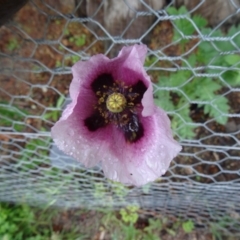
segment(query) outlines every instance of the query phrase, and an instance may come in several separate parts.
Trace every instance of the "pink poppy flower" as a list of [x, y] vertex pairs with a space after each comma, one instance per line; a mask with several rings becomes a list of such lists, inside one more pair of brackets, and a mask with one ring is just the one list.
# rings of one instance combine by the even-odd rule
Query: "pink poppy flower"
[[173, 139], [169, 119], [165, 112], [154, 105], [153, 96], [153, 89], [150, 78], [144, 70], [143, 65], [148, 48], [144, 45], [135, 45], [130, 47], [124, 47], [116, 58], [110, 59], [101, 54], [93, 56], [87, 62], [80, 61], [75, 64], [72, 69], [73, 77], [70, 87], [70, 96], [72, 101], [64, 111], [61, 118], [52, 128], [52, 137], [59, 148], [66, 153], [72, 156], [87, 167], [92, 167], [96, 165], [100, 162], [104, 173], [106, 177], [114, 181], [118, 181], [128, 185], [140, 186], [147, 183], [155, 180], [166, 172], [172, 159], [180, 152], [181, 146]]

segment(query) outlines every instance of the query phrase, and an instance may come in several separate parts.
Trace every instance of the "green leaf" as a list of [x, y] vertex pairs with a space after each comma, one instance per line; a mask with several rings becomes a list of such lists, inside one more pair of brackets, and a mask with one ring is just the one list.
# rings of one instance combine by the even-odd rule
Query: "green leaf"
[[[159, 77], [157, 85], [159, 89], [155, 94], [155, 101], [158, 106], [171, 113], [177, 112], [171, 116], [172, 120], [172, 126], [175, 132], [182, 138], [187, 138], [192, 139], [195, 135], [194, 130], [196, 126], [193, 122], [190, 116], [190, 105], [192, 101], [206, 102], [206, 104], [199, 104], [198, 107], [204, 106], [204, 113], [215, 119], [218, 123], [225, 124], [228, 118], [222, 114], [228, 115], [229, 107], [227, 99], [217, 93], [227, 84], [217, 78], [218, 76], [224, 79], [226, 83], [232, 86], [236, 86], [240, 85], [240, 72], [238, 69], [234, 70], [228, 70], [224, 72], [221, 67], [237, 67], [240, 63], [240, 55], [237, 54], [225, 55], [221, 52], [236, 50], [235, 45], [240, 46], [240, 27], [232, 27], [228, 32], [227, 36], [232, 36], [234, 40], [230, 41], [225, 38], [226, 34], [219, 29], [206, 28], [207, 20], [200, 16], [194, 16], [190, 18], [190, 14], [184, 6], [178, 9], [171, 7], [167, 9], [168, 15], [179, 16], [179, 19], [172, 20], [175, 26], [174, 32], [173, 41], [178, 41], [177, 46], [183, 53], [188, 47], [190, 40], [184, 38], [184, 36], [192, 36], [196, 30], [196, 25], [203, 35], [210, 39], [200, 41], [195, 51], [189, 54], [185, 61], [182, 61], [182, 67], [191, 68], [188, 70], [179, 70], [176, 72], [167, 74]], [[194, 67], [207, 67], [201, 72], [205, 73], [216, 74], [217, 77], [194, 77], [192, 70]]]
[[[226, 52], [234, 50], [236, 50], [236, 49], [231, 42], [231, 41], [223, 39], [224, 40], [217, 40], [213, 41], [213, 42], [217, 48], [218, 48], [220, 52], [224, 52], [224, 51]], [[211, 35], [211, 37], [224, 37], [225, 39], [225, 36], [221, 30], [219, 29], [217, 30], [215, 30]]]
[[138, 234], [139, 233], [140, 233], [138, 229], [134, 228], [136, 227], [131, 224], [129, 226], [125, 226], [125, 224], [123, 227], [123, 231], [125, 235], [125, 238], [123, 239], [129, 240], [136, 239], [136, 237]]
[[138, 215], [137, 210], [140, 208], [137, 206], [127, 206], [126, 209], [122, 208], [121, 210], [120, 208], [120, 214], [124, 222], [127, 223], [133, 224], [137, 222], [138, 218]]
[[147, 67], [149, 67], [158, 61], [157, 57], [154, 55], [150, 55], [152, 56], [148, 56], [145, 61], [145, 64], [143, 64]]
[[[228, 40], [223, 39], [215, 40], [217, 39], [212, 39], [210, 42], [204, 42], [209, 44], [209, 46], [208, 47], [204, 46], [207, 53], [211, 50], [211, 52], [217, 52], [218, 54], [221, 52], [234, 50], [235, 48], [232, 43]], [[225, 39], [225, 36], [222, 31], [218, 29], [213, 31], [211, 28], [203, 28], [201, 31], [203, 35], [214, 38], [218, 38], [218, 37], [222, 38], [224, 37]], [[201, 47], [202, 43], [200, 43], [199, 47], [203, 50], [205, 49]], [[206, 55], [206, 57], [207, 57], [209, 58], [210, 57]], [[218, 49], [215, 49], [216, 48]]]
[[170, 15], [178, 15], [178, 10], [174, 7], [168, 7], [166, 10], [166, 12]]
[[230, 107], [228, 103], [228, 99], [226, 97], [222, 96], [221, 96], [216, 99], [210, 104], [206, 104], [204, 107], [204, 113], [206, 114], [210, 114], [208, 115], [212, 117], [220, 124], [226, 124], [228, 118], [227, 116], [223, 116], [221, 113], [227, 114], [229, 111]]
[[218, 51], [215, 49], [211, 43], [206, 41], [202, 41], [198, 46], [198, 49], [196, 55], [197, 61], [200, 63], [207, 65], [211, 62], [213, 58], [219, 55]]
[[169, 82], [170, 83], [170, 87], [180, 87], [186, 83], [188, 79], [192, 76], [192, 72], [188, 70], [180, 70], [176, 73], [171, 74]]
[[0, 106], [0, 125], [8, 127], [13, 126], [14, 130], [17, 131], [22, 131], [25, 127], [24, 120], [25, 118], [28, 114], [28, 112], [19, 108], [15, 106], [7, 105], [9, 104], [5, 103], [1, 105]]
[[190, 15], [188, 10], [187, 9], [183, 4], [178, 10], [178, 14], [176, 15], [188, 15], [189, 16]]
[[221, 89], [222, 85], [215, 80], [210, 78], [198, 78], [198, 83], [195, 90], [198, 96], [197, 99], [200, 100], [204, 101], [208, 101], [212, 100], [215, 96], [216, 94], [215, 92]]
[[74, 42], [74, 37], [70, 37], [69, 40], [69, 42]]
[[[228, 66], [227, 62], [225, 61], [225, 57], [226, 56], [217, 54], [211, 62], [211, 66], [217, 66], [215, 67], [224, 66]], [[221, 70], [219, 69], [211, 69], [216, 72], [214, 73], [220, 73]]]
[[8, 45], [7, 43], [7, 48], [9, 51], [13, 51], [19, 47], [19, 43], [17, 39], [15, 38], [11, 38], [9, 41]]
[[70, 57], [72, 62], [75, 63], [80, 60], [80, 57], [76, 55], [74, 55]]
[[[174, 40], [178, 40], [180, 37], [179, 32], [180, 32], [184, 35], [191, 35], [194, 33], [195, 29], [192, 23], [186, 18], [180, 18], [182, 19], [177, 19], [173, 20], [173, 21], [176, 26], [178, 28], [174, 30]], [[167, 11], [169, 15], [182, 15], [186, 17], [190, 17], [190, 15], [188, 11], [185, 6], [181, 6], [178, 10], [174, 8], [170, 7], [165, 11]]]
[[[195, 126], [189, 125], [182, 122], [179, 123], [179, 121], [174, 118], [173, 117], [172, 123], [172, 127], [177, 134], [179, 136], [183, 139], [193, 139], [195, 136], [195, 131], [194, 133]], [[175, 127], [175, 125], [179, 125], [182, 127]], [[181, 123], [181, 125], [179, 124]]]
[[229, 70], [225, 72], [222, 74], [222, 78], [226, 81], [225, 82], [234, 87], [240, 85], [240, 71], [234, 70], [236, 71], [232, 70]]
[[[177, 133], [178, 135], [184, 139], [192, 139], [195, 135], [194, 131], [195, 127], [193, 124], [193, 122], [190, 116], [190, 107], [188, 103], [186, 106], [183, 102], [181, 102], [177, 105], [182, 108], [179, 109], [177, 113], [179, 113], [173, 115], [171, 123], [173, 131]], [[186, 107], [181, 107], [184, 106]]]
[[236, 50], [236, 48], [229, 40], [225, 41], [220, 41], [220, 40], [218, 41], [214, 41], [214, 43], [218, 49], [219, 52], [227, 52]]
[[75, 44], [76, 42], [76, 46], [80, 47], [84, 45], [85, 45], [86, 41], [86, 35], [84, 34], [80, 35], [82, 36], [76, 37]]
[[188, 221], [182, 223], [182, 227], [185, 233], [191, 233], [193, 231], [194, 227], [194, 222], [193, 224], [192, 220], [188, 220]]
[[157, 86], [160, 87], [172, 87], [171, 76], [171, 75], [169, 76], [160, 76], [158, 79], [158, 81]]
[[[220, 97], [216, 99], [213, 103], [213, 107], [214, 105], [221, 113], [228, 114], [230, 107], [228, 103], [228, 99], [224, 96], [220, 96]], [[228, 117], [226, 116], [216, 116], [216, 120], [218, 123], [223, 124], [223, 125], [227, 123], [227, 121]]]
[[147, 232], [150, 233], [156, 230], [161, 231], [163, 227], [163, 226], [162, 222], [158, 219], [154, 220], [156, 219], [151, 219], [151, 217], [148, 221], [149, 225], [143, 229]]
[[224, 60], [231, 66], [232, 65], [236, 65], [234, 64], [240, 63], [240, 55], [236, 54], [231, 54], [233, 55], [228, 55], [224, 56]]
[[237, 45], [235, 46], [240, 46], [240, 25], [236, 27], [234, 26], [232, 26], [229, 30], [227, 35], [228, 37], [232, 37], [234, 36], [233, 40], [232, 41]]
[[155, 100], [155, 104], [166, 111], [173, 111], [175, 108], [170, 96], [170, 92], [165, 90], [158, 90], [156, 94], [156, 98], [153, 100]]
[[[195, 67], [197, 62], [197, 56], [195, 54], [191, 54], [187, 59], [188, 64], [192, 67]], [[183, 60], [183, 66], [188, 67], [187, 62], [186, 64]]]
[[199, 15], [194, 15], [192, 18], [194, 22], [199, 29], [201, 29], [206, 26], [208, 22], [207, 21], [207, 20]]
[[65, 100], [65, 96], [63, 95], [62, 95], [58, 98], [57, 102], [56, 107], [59, 108], [62, 106]]

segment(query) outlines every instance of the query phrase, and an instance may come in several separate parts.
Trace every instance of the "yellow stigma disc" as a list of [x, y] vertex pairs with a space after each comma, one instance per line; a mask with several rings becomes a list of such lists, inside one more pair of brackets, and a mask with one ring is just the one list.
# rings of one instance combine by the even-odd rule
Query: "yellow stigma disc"
[[112, 112], [114, 113], [118, 113], [123, 111], [126, 105], [126, 98], [120, 93], [112, 93], [112, 94], [108, 96], [106, 103], [107, 109]]

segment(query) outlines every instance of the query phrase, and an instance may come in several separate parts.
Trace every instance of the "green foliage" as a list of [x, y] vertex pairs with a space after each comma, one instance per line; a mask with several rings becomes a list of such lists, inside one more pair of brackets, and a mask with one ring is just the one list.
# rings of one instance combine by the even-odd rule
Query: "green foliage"
[[163, 221], [162, 221], [159, 219], [151, 219], [151, 218], [148, 220], [149, 224], [148, 226], [144, 228], [144, 232], [146, 232], [146, 236], [145, 236], [144, 240], [146, 239], [147, 240], [159, 240], [159, 237], [157, 233], [155, 232], [158, 232], [158, 234], [161, 230], [162, 232], [163, 226]]
[[129, 240], [135, 239], [139, 239], [140, 231], [135, 228], [133, 224], [128, 224], [130, 225], [123, 225], [122, 228], [123, 231], [125, 236], [124, 239]]
[[181, 16], [181, 17], [174, 20], [173, 19], [173, 24], [176, 26], [174, 34], [173, 41], [180, 41], [181, 44], [185, 44], [189, 41], [185, 38], [188, 36], [192, 36], [197, 29], [195, 28], [194, 24], [195, 24], [197, 28], [202, 28], [206, 26], [207, 24], [207, 20], [199, 16], [195, 16], [192, 18], [191, 19], [190, 14], [188, 11], [185, 6], [183, 6], [178, 9], [177, 9], [173, 7], [169, 7], [167, 10], [168, 14], [172, 15]]
[[44, 139], [38, 138], [36, 139], [32, 139], [26, 142], [24, 149], [20, 152], [21, 160], [24, 161], [28, 162], [28, 165], [31, 169], [31, 166], [34, 167], [34, 162], [39, 164], [44, 162], [43, 161], [44, 157], [46, 157], [48, 156], [50, 141], [51, 143], [51, 138], [46, 138]]
[[0, 239], [13, 240], [11, 239], [18, 240], [43, 240], [45, 239], [39, 236], [38, 236], [36, 227], [31, 223], [34, 223], [34, 214], [32, 210], [27, 206], [13, 206], [5, 204], [1, 203], [3, 204], [0, 204]]
[[61, 67], [62, 66], [62, 62], [58, 60], [57, 60], [55, 64], [56, 67]]
[[125, 208], [123, 208], [120, 210], [120, 214], [122, 218], [122, 219], [125, 223], [129, 223], [133, 224], [137, 222], [138, 218], [138, 214], [137, 212], [139, 209], [139, 207], [137, 206], [130, 205]]
[[98, 199], [101, 198], [105, 197], [105, 194], [107, 190], [102, 182], [97, 182], [95, 183], [94, 184], [94, 197]]
[[113, 184], [113, 188], [112, 190], [114, 193], [115, 194], [119, 197], [120, 200], [124, 201], [124, 198], [127, 194], [129, 190], [128, 187], [127, 188], [124, 184], [117, 182], [115, 182], [111, 181], [111, 184]]
[[[116, 240], [120, 239], [133, 240], [160, 240], [162, 235], [165, 238], [177, 239], [178, 234], [182, 229], [185, 233], [186, 240], [188, 238], [187, 234], [194, 231], [194, 223], [190, 220], [186, 221], [178, 220], [177, 219], [173, 222], [165, 217], [157, 218], [140, 219], [144, 222], [139, 221], [138, 216], [133, 216], [141, 210], [138, 206], [129, 206], [124, 209], [125, 211], [120, 212], [105, 208], [92, 211], [90, 210], [76, 209], [68, 211], [51, 208], [46, 206], [36, 207], [31, 207], [27, 205], [17, 205], [2, 203], [0, 203], [0, 239], [7, 240], [41, 240], [88, 239], [94, 239], [98, 236], [103, 236], [104, 239], [111, 239]], [[223, 219], [211, 228], [211, 229], [214, 234], [222, 227], [232, 226], [231, 224], [237, 224], [237, 220], [232, 220], [228, 217]], [[119, 218], [119, 215], [132, 215], [130, 220], [124, 220], [123, 217]], [[216, 236], [221, 237], [220, 233]]]
[[191, 233], [192, 232], [194, 228], [194, 224], [192, 220], [188, 220], [188, 221], [182, 223], [182, 227], [185, 233]]
[[78, 47], [84, 46], [86, 42], [86, 35], [84, 34], [79, 35], [81, 36], [73, 36], [69, 38], [69, 41], [73, 43]]
[[152, 57], [148, 56], [147, 56], [145, 60], [145, 65], [146, 67], [150, 67], [150, 66], [155, 64], [158, 60], [156, 56], [150, 56]]
[[3, 240], [52, 240], [75, 239], [89, 239], [89, 235], [88, 237], [72, 227], [70, 231], [66, 232], [62, 230], [57, 230], [56, 233], [53, 229], [53, 219], [59, 215], [58, 211], [54, 209], [44, 211], [44, 210], [36, 208], [31, 207], [27, 205], [16, 205], [4, 203], [0, 203], [0, 239]]
[[[202, 35], [213, 38], [211, 41], [202, 39], [197, 45], [196, 49], [188, 54], [187, 56], [183, 57], [182, 66], [184, 70], [181, 69], [176, 72], [170, 73], [164, 73], [159, 77], [155, 97], [156, 104], [168, 112], [172, 117], [172, 126], [177, 135], [185, 139], [192, 139], [195, 135], [194, 130], [197, 126], [190, 116], [190, 108], [192, 103], [196, 104], [198, 109], [202, 108], [205, 115], [210, 117], [220, 124], [226, 124], [227, 118], [230, 108], [227, 97], [221, 95], [220, 91], [224, 87], [235, 87], [240, 85], [240, 55], [235, 53], [230, 54], [229, 51], [236, 51], [236, 46], [240, 46], [240, 27], [232, 27], [227, 34], [228, 37], [232, 37], [232, 41], [226, 41], [225, 34], [219, 30], [213, 30], [206, 27], [207, 23], [206, 19], [199, 16], [190, 16], [186, 8], [184, 6], [178, 9], [171, 7], [167, 9], [168, 14], [176, 16], [172, 21], [174, 25], [174, 32], [173, 41], [177, 42], [182, 53], [186, 53], [192, 40], [189, 38], [201, 32]], [[155, 56], [147, 58], [147, 66], [151, 66], [151, 64], [155, 63], [157, 58]], [[213, 77], [203, 76], [202, 73], [213, 74]], [[205, 72], [198, 72], [197, 67], [203, 68]]]
[[43, 115], [43, 119], [47, 120], [51, 120], [55, 122], [60, 118], [61, 112], [61, 108], [65, 100], [65, 99], [64, 95], [61, 95], [58, 99], [55, 107], [56, 109]]
[[44, 138], [31, 139], [27, 141], [24, 147], [19, 153], [19, 160], [18, 164], [14, 165], [19, 170], [23, 172], [28, 172], [31, 170], [35, 170], [40, 169], [38, 168], [42, 166], [44, 167], [48, 166], [50, 161], [49, 158], [49, 152], [50, 148], [49, 147], [52, 140], [50, 137], [46, 137], [43, 139]]
[[28, 112], [19, 108], [15, 106], [10, 105], [7, 103], [3, 103], [1, 104], [0, 105], [0, 124], [1, 126], [10, 127], [14, 127], [12, 128], [16, 131], [22, 131], [25, 127], [24, 119], [28, 114]]
[[143, 194], [148, 194], [151, 188], [151, 183], [149, 183], [145, 184], [143, 187], [142, 185], [142, 190]]
[[[69, 55], [71, 56], [66, 56], [65, 59], [65, 63], [63, 64], [67, 65], [71, 65], [72, 67], [72, 65], [80, 60], [80, 57], [77, 55]], [[56, 62], [56, 67], [61, 67], [62, 63], [58, 62]]]
[[[227, 215], [223, 215], [221, 218], [219, 215], [218, 221], [210, 223], [210, 230], [215, 239], [221, 240], [225, 240], [226, 239], [226, 235], [224, 233], [224, 229], [239, 229], [239, 222], [240, 218], [238, 216], [237, 218], [232, 216]], [[236, 238], [231, 238], [234, 239]], [[238, 239], [237, 237], [236, 239]]]
[[8, 44], [7, 43], [7, 48], [9, 51], [13, 51], [17, 49], [19, 45], [19, 43], [17, 39], [15, 38], [11, 38]]
[[76, 55], [74, 55], [70, 57], [71, 60], [73, 64], [79, 61], [80, 59], [80, 57]]

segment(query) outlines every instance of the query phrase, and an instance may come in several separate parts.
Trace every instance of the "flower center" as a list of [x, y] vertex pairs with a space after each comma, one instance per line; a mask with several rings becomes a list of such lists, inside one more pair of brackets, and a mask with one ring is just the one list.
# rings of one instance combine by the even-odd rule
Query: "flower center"
[[134, 84], [128, 86], [123, 82], [119, 80], [115, 80], [111, 74], [107, 73], [103, 73], [96, 77], [91, 84], [91, 89], [96, 94], [94, 98], [96, 102], [93, 107], [93, 111], [91, 115], [84, 119], [84, 124], [90, 132], [94, 132], [101, 128], [103, 128], [110, 124], [113, 125], [121, 131], [124, 135], [126, 142], [132, 143], [136, 142], [144, 136], [144, 130], [143, 125], [140, 120], [141, 112], [143, 107], [141, 102], [144, 94], [146, 92], [147, 88], [143, 82], [144, 81], [139, 80]]
[[112, 94], [108, 96], [106, 103], [106, 106], [108, 110], [114, 113], [119, 113], [123, 111], [126, 106], [127, 101], [126, 100], [126, 99], [123, 94], [119, 93], [112, 93]]

